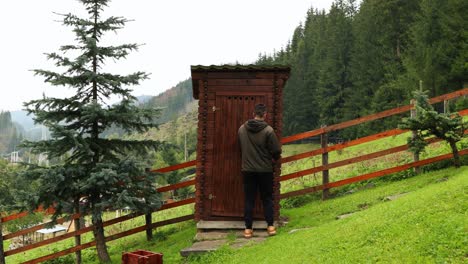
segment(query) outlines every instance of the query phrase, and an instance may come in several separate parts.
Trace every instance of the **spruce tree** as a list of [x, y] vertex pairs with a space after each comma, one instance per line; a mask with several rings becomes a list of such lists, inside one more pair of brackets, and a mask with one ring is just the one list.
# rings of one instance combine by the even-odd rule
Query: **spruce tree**
[[[152, 122], [160, 110], [153, 108], [140, 108], [135, 105], [136, 98], [132, 95], [129, 86], [137, 85], [143, 80], [148, 78], [148, 74], [140, 71], [126, 75], [113, 74], [104, 71], [104, 66], [108, 60], [116, 61], [126, 58], [129, 53], [138, 49], [138, 44], [124, 44], [116, 46], [104, 46], [100, 44], [105, 33], [115, 32], [125, 26], [127, 19], [113, 16], [106, 18], [101, 17], [104, 8], [108, 6], [110, 0], [79, 0], [86, 10], [89, 16], [84, 18], [71, 14], [63, 14], [63, 25], [71, 27], [76, 36], [75, 44], [60, 46], [60, 52], [46, 54], [47, 58], [55, 62], [58, 71], [34, 69], [36, 75], [44, 77], [46, 82], [54, 86], [61, 86], [74, 89], [74, 95], [67, 98], [45, 97], [25, 103], [26, 110], [35, 116], [35, 122], [46, 125], [51, 131], [52, 140], [25, 143], [24, 147], [30, 147], [34, 153], [46, 153], [51, 160], [63, 160], [50, 167], [42, 167], [32, 166], [24, 175], [38, 181], [40, 185], [37, 192], [27, 197], [31, 210], [40, 205], [55, 208], [54, 219], [65, 213], [78, 212], [84, 214], [91, 214], [98, 257], [101, 262], [110, 262], [105, 240], [102, 216], [104, 210], [121, 208], [127, 206], [138, 211], [148, 213], [160, 207], [160, 197], [154, 187], [154, 176], [145, 175], [141, 165], [132, 156], [144, 154], [151, 150], [156, 150], [160, 144], [158, 141], [146, 140], [139, 141], [105, 138], [102, 133], [113, 126], [129, 132], [144, 132], [156, 125]], [[109, 104], [110, 96], [119, 97], [120, 103]], [[75, 243], [80, 243], [77, 236]], [[78, 254], [78, 262], [82, 261]]]
[[416, 100], [416, 104], [415, 106], [417, 114], [415, 118], [404, 118], [400, 124], [399, 127], [403, 129], [408, 129], [416, 131], [415, 136], [408, 138], [408, 143], [410, 151], [417, 153], [422, 152], [427, 145], [425, 138], [432, 135], [446, 141], [451, 147], [454, 158], [454, 164], [457, 168], [461, 166], [460, 158], [456, 144], [459, 141], [464, 137], [464, 127], [466, 127], [461, 116], [456, 113], [438, 113], [429, 102], [427, 91], [415, 91], [414, 94]]
[[420, 12], [415, 15], [415, 20], [410, 29], [410, 41], [407, 53], [404, 60], [404, 64], [412, 81], [411, 85], [417, 84], [419, 80], [423, 81], [430, 92], [431, 97], [462, 88], [467, 79], [468, 69], [467, 63], [468, 49], [468, 36], [466, 29], [468, 25], [468, 2], [461, 0], [448, 1], [430, 0], [422, 0], [420, 4]]
[[345, 97], [351, 87], [351, 82], [348, 69], [350, 64], [351, 49], [353, 44], [353, 40], [351, 22], [354, 15], [350, 10], [355, 10], [349, 6], [354, 4], [343, 1], [336, 1], [332, 5], [327, 18], [326, 30], [327, 34], [325, 40], [327, 44], [322, 64], [318, 75], [317, 86], [317, 91], [319, 106], [321, 110], [320, 119], [321, 124], [331, 125], [344, 121], [345, 114], [342, 110], [345, 103]]

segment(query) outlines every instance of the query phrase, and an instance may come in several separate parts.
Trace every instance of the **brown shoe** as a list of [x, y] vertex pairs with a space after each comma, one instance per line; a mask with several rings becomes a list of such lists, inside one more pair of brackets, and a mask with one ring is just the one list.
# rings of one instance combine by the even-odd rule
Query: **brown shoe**
[[244, 238], [251, 238], [253, 235], [253, 230], [251, 229], [245, 229], [244, 232]]
[[267, 233], [269, 236], [273, 236], [276, 235], [276, 230], [275, 226], [268, 226], [267, 229]]

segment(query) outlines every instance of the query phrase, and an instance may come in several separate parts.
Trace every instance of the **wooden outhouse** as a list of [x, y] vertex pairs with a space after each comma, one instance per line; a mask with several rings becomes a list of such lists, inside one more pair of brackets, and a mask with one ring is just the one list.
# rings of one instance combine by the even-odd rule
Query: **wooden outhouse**
[[[241, 157], [237, 133], [240, 126], [249, 119], [253, 117], [254, 105], [261, 103], [266, 104], [268, 113], [266, 121], [273, 127], [278, 137], [281, 138], [282, 118], [283, 103], [282, 102], [283, 88], [289, 76], [290, 68], [285, 66], [225, 65], [221, 66], [191, 66], [194, 98], [199, 100], [196, 184], [196, 197], [195, 216], [196, 220], [213, 221], [221, 220], [226, 221], [236, 221], [243, 220], [244, 200], [243, 186], [241, 172]], [[280, 169], [279, 164], [275, 171], [274, 184], [274, 202], [275, 220], [279, 219], [279, 202], [280, 186], [279, 181]], [[255, 212], [255, 219], [263, 219], [263, 211], [260, 199], [257, 197]]]

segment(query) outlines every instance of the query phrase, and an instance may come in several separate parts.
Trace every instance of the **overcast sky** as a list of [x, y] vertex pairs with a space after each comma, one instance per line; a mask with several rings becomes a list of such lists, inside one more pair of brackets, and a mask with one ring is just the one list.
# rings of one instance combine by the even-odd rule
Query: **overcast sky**
[[[174, 86], [179, 82], [190, 77], [190, 66], [235, 63], [253, 63], [261, 52], [271, 53], [283, 47], [291, 37], [294, 29], [305, 17], [309, 7], [329, 10], [332, 0], [198, 0], [172, 0], [168, 1], [146, 0], [112, 0], [104, 15], [122, 16], [134, 20], [116, 34], [111, 33], [103, 42], [109, 44], [144, 43], [139, 52], [133, 53], [127, 59], [103, 68], [111, 72], [125, 74], [140, 70], [151, 73], [151, 79], [145, 81], [139, 86], [133, 87], [135, 95], [156, 95]], [[52, 61], [47, 61], [43, 54], [47, 52], [57, 52], [60, 45], [72, 44], [74, 39], [70, 29], [57, 22], [61, 17], [53, 13], [71, 13], [85, 15], [82, 5], [77, 0], [13, 0], [0, 3], [0, 70], [0, 110], [18, 110], [23, 108], [22, 102], [40, 98], [44, 92], [48, 96], [63, 97], [68, 95], [73, 91], [63, 87], [52, 87], [43, 82], [43, 78], [33, 75], [30, 69], [53, 69]]]

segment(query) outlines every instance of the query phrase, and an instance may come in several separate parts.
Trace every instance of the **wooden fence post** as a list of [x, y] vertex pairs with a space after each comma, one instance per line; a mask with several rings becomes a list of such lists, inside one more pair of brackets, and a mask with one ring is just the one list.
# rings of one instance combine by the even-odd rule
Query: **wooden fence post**
[[[81, 215], [79, 217], [72, 220], [74, 223], [74, 227], [75, 231], [79, 231], [81, 228], [81, 220], [82, 218], [84, 222], [84, 217], [83, 219]], [[79, 250], [75, 252], [76, 261], [75, 259], [75, 263], [77, 264], [81, 264], [82, 262], [82, 257], [81, 250]], [[80, 198], [78, 197], [79, 198], [75, 198], [74, 205], [75, 209], [75, 213], [79, 214], [80, 212]], [[79, 234], [74, 237], [75, 241], [75, 246], [77, 246], [81, 245], [81, 235]]]
[[449, 100], [444, 100], [444, 113], [446, 114], [450, 112], [449, 109]]
[[1, 215], [0, 213], [0, 264], [6, 264], [4, 252], [4, 248], [3, 235], [2, 228], [3, 228], [2, 224], [2, 220]]
[[[145, 213], [145, 219], [146, 231], [146, 235], [147, 241], [151, 241], [153, 239], [152, 226], [152, 215], [153, 211], [152, 210], [148, 212], [150, 213]], [[145, 198], [145, 202], [147, 205], [149, 209], [149, 206], [150, 208], [149, 203]], [[146, 169], [146, 173], [149, 173], [150, 171], [150, 169]]]
[[[321, 148], [325, 149], [324, 150], [324, 152], [322, 155], [322, 166], [326, 167], [328, 164], [328, 153], [327, 149], [328, 145], [328, 135], [327, 133], [323, 133], [322, 135], [321, 133]], [[322, 184], [325, 184], [329, 183], [329, 170], [325, 168], [322, 172]], [[329, 195], [329, 189], [327, 188], [328, 189], [323, 189], [322, 196], [322, 200], [328, 199]], [[326, 126], [321, 126], [324, 127]]]
[[[412, 118], [416, 118], [417, 114], [416, 108], [416, 100], [412, 98], [410, 102], [413, 106], [410, 111], [410, 117]], [[419, 153], [413, 153], [413, 158], [415, 162], [419, 161], [420, 159]], [[420, 173], [420, 167], [415, 167], [414, 170], [415, 173], [418, 174]], [[414, 139], [416, 136], [416, 131], [412, 131], [412, 138]]]

